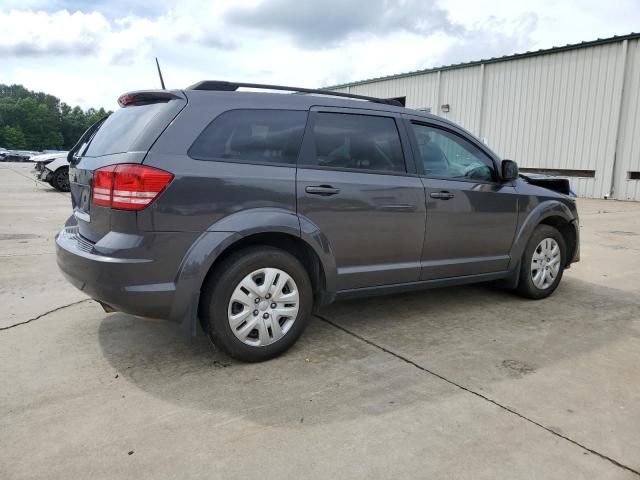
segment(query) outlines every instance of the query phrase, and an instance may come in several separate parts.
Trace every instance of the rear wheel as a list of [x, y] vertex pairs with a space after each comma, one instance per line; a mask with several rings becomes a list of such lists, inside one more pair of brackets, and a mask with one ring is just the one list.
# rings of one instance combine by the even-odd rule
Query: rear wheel
[[267, 360], [281, 354], [293, 345], [306, 327], [311, 313], [313, 298], [309, 276], [302, 265], [295, 257], [280, 249], [264, 246], [248, 247], [236, 252], [222, 262], [208, 280], [204, 288], [202, 309], [205, 320], [208, 324], [210, 337], [217, 346], [236, 359], [251, 362]]
[[62, 167], [55, 171], [52, 176], [51, 185], [58, 190], [64, 192], [69, 192], [70, 190], [69, 175], [68, 168]]
[[522, 258], [519, 284], [517, 290], [519, 294], [527, 298], [536, 299], [546, 298], [554, 292], [562, 278], [566, 256], [566, 249], [564, 239], [558, 230], [548, 225], [538, 225], [529, 241]]

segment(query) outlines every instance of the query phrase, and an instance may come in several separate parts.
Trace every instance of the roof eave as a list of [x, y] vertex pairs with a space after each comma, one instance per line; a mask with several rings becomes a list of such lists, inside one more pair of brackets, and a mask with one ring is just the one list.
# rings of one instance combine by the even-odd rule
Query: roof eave
[[626, 35], [616, 36], [573, 44], [563, 46], [524, 52], [510, 55], [454, 64], [385, 76], [362, 80], [331, 86], [323, 87], [323, 89], [331, 90], [397, 79], [433, 73], [440, 71], [459, 69], [482, 65], [526, 58], [577, 49], [590, 47], [640, 38], [640, 33], [632, 33]]

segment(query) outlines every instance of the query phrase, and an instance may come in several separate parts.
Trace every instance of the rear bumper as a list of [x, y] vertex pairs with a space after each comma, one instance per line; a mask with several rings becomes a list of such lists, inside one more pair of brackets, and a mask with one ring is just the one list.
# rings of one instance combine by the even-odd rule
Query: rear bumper
[[[136, 249], [132, 252], [146, 251], [151, 258], [123, 258], [121, 250], [117, 252], [118, 256], [106, 255], [97, 252], [94, 244], [80, 236], [77, 226], [66, 226], [56, 237], [57, 262], [61, 271], [69, 282], [92, 298], [108, 305], [116, 310], [135, 315], [155, 318], [170, 319], [175, 295], [175, 283], [171, 281], [156, 283], [148, 283], [149, 279], [175, 278], [174, 260], [159, 262], [153, 258], [153, 253], [147, 249]], [[162, 276], [157, 272], [165, 272]]]

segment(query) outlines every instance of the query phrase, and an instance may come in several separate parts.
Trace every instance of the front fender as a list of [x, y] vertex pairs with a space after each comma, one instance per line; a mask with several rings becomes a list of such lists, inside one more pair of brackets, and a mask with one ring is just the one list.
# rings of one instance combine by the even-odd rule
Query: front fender
[[54, 172], [57, 170], [62, 167], [68, 167], [69, 165], [68, 161], [67, 161], [66, 157], [59, 157], [51, 162], [44, 167], [48, 169], [52, 172]]
[[575, 217], [569, 208], [563, 203], [557, 200], [546, 200], [538, 205], [530, 211], [519, 227], [514, 240], [510, 254], [511, 260], [510, 259], [509, 269], [515, 269], [518, 265], [530, 238], [537, 225], [541, 223], [544, 219], [555, 216], [560, 217], [570, 223], [575, 220]]

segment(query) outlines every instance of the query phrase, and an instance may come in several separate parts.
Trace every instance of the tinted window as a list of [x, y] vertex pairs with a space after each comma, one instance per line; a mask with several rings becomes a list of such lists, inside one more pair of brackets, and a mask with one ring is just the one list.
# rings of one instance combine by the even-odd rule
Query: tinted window
[[264, 163], [295, 164], [297, 159], [306, 121], [307, 113], [302, 111], [272, 110], [232, 110], [224, 113], [219, 116], [202, 132], [189, 151], [189, 155], [199, 160], [225, 160]]
[[117, 110], [103, 123], [92, 139], [84, 155], [92, 157], [116, 153], [127, 152], [141, 134], [154, 118], [163, 111], [167, 109], [168, 102], [161, 102], [145, 105], [124, 107]]
[[331, 113], [318, 113], [315, 120], [314, 129], [315, 156], [312, 160], [315, 165], [326, 167], [381, 171], [405, 171], [405, 164], [398, 132], [394, 119], [387, 117]]
[[495, 177], [493, 163], [489, 157], [473, 144], [454, 134], [447, 131], [423, 125], [413, 124], [413, 128], [424, 170], [425, 175], [430, 176], [461, 179], [471, 179], [487, 181], [493, 181]]

